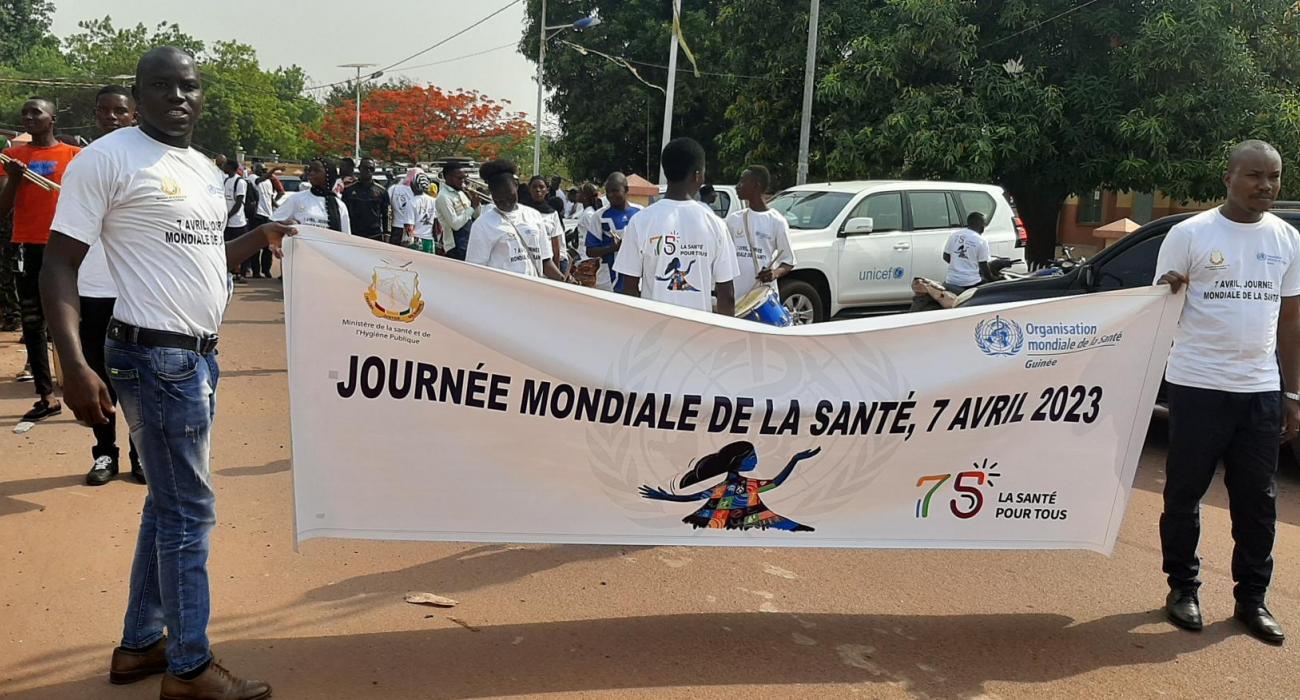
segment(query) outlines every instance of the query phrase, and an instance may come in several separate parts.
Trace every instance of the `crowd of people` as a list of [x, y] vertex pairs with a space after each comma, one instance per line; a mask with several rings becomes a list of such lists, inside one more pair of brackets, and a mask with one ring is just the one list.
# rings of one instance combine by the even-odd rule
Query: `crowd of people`
[[[215, 163], [191, 146], [192, 133], [203, 106], [203, 81], [191, 55], [163, 46], [140, 58], [133, 89], [107, 85], [97, 96], [96, 119], [102, 135], [83, 150], [55, 139], [53, 103], [36, 97], [23, 105], [22, 120], [32, 142], [6, 150], [0, 218], [12, 216], [12, 263], [23, 334], [38, 399], [23, 420], [38, 421], [61, 413], [46, 347], [51, 335], [61, 361], [65, 400], [78, 419], [95, 430], [89, 484], [103, 484], [117, 475], [116, 402], [129, 422], [131, 476], [147, 485], [122, 637], [110, 660], [110, 681], [127, 684], [162, 672], [164, 698], [265, 698], [270, 685], [238, 678], [213, 660], [207, 637], [209, 536], [216, 519], [208, 450], [216, 403], [218, 330], [236, 280], [269, 275], [284, 238], [307, 224], [528, 276], [581, 281], [603, 290], [733, 316], [737, 299], [760, 287], [775, 292], [777, 281], [797, 267], [786, 218], [765, 203], [771, 175], [760, 165], [746, 168], [736, 189], [746, 208], [722, 221], [707, 205], [705, 150], [692, 138], [674, 138], [661, 151], [667, 192], [648, 207], [629, 202], [627, 176], [613, 171], [603, 182], [604, 199], [591, 183], [567, 191], [537, 175], [522, 183], [516, 164], [494, 159], [478, 169], [486, 191], [470, 185], [465, 161], [445, 162], [436, 196], [430, 175], [415, 167], [387, 189], [377, 184], [371, 158], [339, 168], [315, 159], [304, 169], [308, 188], [287, 194], [258, 163], [248, 172], [231, 157]], [[1278, 432], [1292, 439], [1300, 429], [1300, 394], [1282, 391], [1300, 385], [1300, 234], [1267, 211], [1280, 186], [1281, 158], [1267, 143], [1247, 142], [1234, 151], [1226, 174], [1227, 204], [1173, 227], [1160, 254], [1163, 283], [1190, 288], [1169, 370], [1173, 427], [1160, 533], [1169, 582], [1168, 615], [1179, 626], [1199, 630], [1198, 508], [1220, 459], [1226, 460], [1233, 526], [1237, 616], [1259, 638], [1280, 644], [1285, 634], [1263, 603], [1272, 570]], [[973, 216], [943, 255], [952, 263], [949, 284], [962, 287], [990, 274], [979, 236], [983, 217]], [[1237, 273], [1267, 282], [1281, 294], [1249, 304], [1208, 301], [1221, 275]], [[564, 219], [578, 219], [580, 244], [574, 261], [565, 240]], [[60, 187], [41, 187], [37, 175]]]

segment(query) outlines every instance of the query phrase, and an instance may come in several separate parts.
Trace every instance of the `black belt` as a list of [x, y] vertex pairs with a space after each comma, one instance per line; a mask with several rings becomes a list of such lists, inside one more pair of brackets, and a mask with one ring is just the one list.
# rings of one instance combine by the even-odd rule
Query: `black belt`
[[218, 342], [218, 335], [199, 337], [173, 332], [141, 328], [112, 319], [108, 327], [107, 338], [117, 341], [147, 346], [176, 348], [193, 351], [201, 355], [207, 355], [215, 352]]

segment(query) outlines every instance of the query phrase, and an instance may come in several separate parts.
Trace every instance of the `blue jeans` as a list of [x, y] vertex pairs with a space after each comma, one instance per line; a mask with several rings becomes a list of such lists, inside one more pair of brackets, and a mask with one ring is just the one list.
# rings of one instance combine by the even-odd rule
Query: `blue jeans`
[[210, 533], [215, 523], [215, 495], [210, 482], [209, 451], [219, 369], [215, 353], [204, 356], [188, 350], [142, 346], [107, 339], [105, 353], [107, 371], [143, 463], [148, 486], [131, 574], [129, 598], [121, 645], [130, 648], [145, 648], [161, 638], [166, 628], [170, 635], [166, 652], [170, 673], [183, 674], [211, 660], [207, 629], [211, 610], [207, 566]]

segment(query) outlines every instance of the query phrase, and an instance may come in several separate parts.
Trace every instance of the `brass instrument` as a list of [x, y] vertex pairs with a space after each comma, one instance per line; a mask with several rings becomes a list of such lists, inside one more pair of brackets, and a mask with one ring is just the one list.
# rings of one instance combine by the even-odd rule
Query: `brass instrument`
[[[492, 198], [490, 189], [484, 181], [474, 178], [466, 177], [463, 188], [466, 191], [473, 192], [485, 203], [492, 203]], [[438, 183], [439, 188], [450, 187], [445, 181], [439, 178]]]

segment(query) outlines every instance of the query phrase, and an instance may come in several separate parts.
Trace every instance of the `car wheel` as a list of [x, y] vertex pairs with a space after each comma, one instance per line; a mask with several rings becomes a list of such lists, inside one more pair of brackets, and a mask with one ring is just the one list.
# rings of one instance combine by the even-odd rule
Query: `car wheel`
[[813, 285], [801, 280], [782, 281], [780, 285], [782, 305], [791, 315], [793, 325], [805, 325], [825, 320], [825, 308], [819, 293]]

